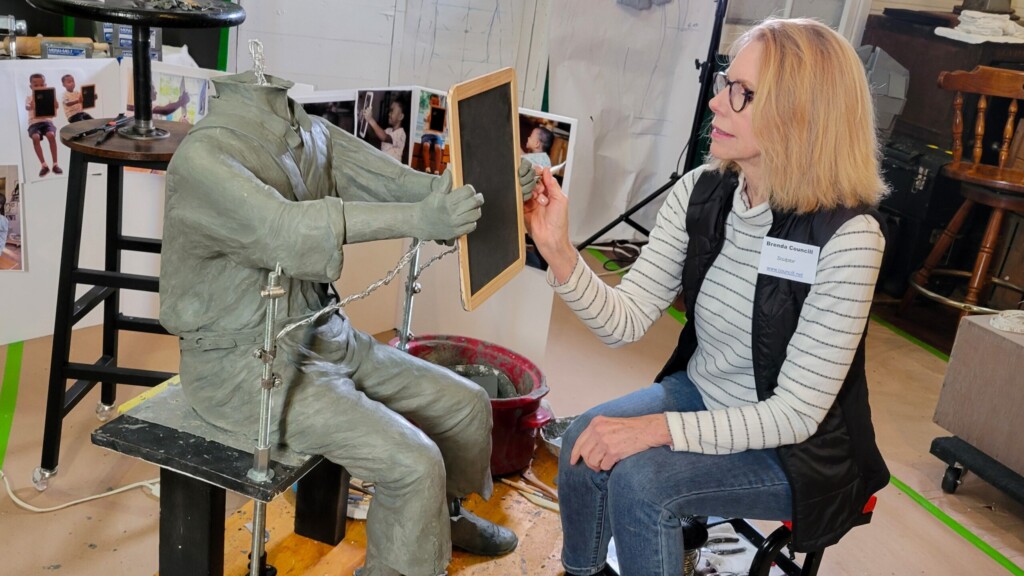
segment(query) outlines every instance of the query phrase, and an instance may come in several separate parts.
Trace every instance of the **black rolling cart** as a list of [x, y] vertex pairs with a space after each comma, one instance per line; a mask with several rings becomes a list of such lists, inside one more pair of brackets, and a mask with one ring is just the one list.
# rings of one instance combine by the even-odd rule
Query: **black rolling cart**
[[[97, 383], [101, 383], [101, 399], [96, 411], [101, 421], [113, 416], [117, 384], [154, 386], [170, 378], [172, 374], [119, 366], [117, 351], [120, 330], [167, 334], [156, 319], [128, 317], [119, 312], [120, 290], [158, 291], [158, 278], [126, 273], [121, 270], [122, 251], [160, 253], [161, 240], [126, 236], [122, 232], [124, 166], [164, 170], [189, 127], [178, 123], [152, 120], [150, 40], [150, 27], [191, 28], [219, 28], [239, 25], [246, 15], [240, 6], [217, 0], [193, 0], [187, 4], [152, 0], [28, 0], [33, 7], [56, 13], [98, 21], [132, 25], [133, 29], [132, 48], [135, 118], [121, 127], [104, 126], [110, 119], [76, 122], [61, 129], [60, 140], [72, 150], [70, 165], [55, 321], [41, 463], [33, 474], [33, 483], [40, 492], [48, 487], [50, 479], [57, 473], [63, 419]], [[104, 269], [98, 271], [79, 267], [79, 257], [88, 163], [107, 164], [107, 189]], [[72, 328], [99, 304], [103, 304], [102, 356], [92, 363], [70, 362]], [[76, 300], [76, 288], [80, 285], [92, 287]], [[85, 137], [77, 135], [100, 128]]]
[[1020, 449], [1019, 435], [1024, 422], [1024, 395], [1021, 391], [1021, 373], [1024, 369], [1024, 335], [997, 329], [990, 324], [991, 315], [966, 316], [960, 323], [935, 412], [934, 421], [954, 435], [935, 438], [930, 445], [930, 453], [948, 465], [940, 482], [942, 491], [953, 494], [960, 486], [965, 473], [969, 471], [1019, 502], [1024, 503], [1024, 453]]

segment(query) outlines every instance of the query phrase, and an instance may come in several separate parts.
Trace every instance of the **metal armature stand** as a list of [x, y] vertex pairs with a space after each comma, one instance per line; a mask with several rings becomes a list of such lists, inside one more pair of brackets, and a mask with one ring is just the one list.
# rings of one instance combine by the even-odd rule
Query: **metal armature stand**
[[[407, 351], [409, 341], [412, 336], [411, 331], [411, 321], [413, 302], [414, 296], [422, 291], [422, 287], [418, 280], [420, 272], [419, 264], [420, 258], [420, 249], [418, 246], [409, 265], [409, 271], [407, 281], [405, 287], [405, 308], [404, 308], [402, 325], [399, 332], [399, 346], [401, 350]], [[418, 242], [414, 238], [413, 243]]]
[[[686, 149], [687, 153], [684, 168], [693, 166], [697, 151], [696, 143], [699, 139], [702, 128], [703, 111], [706, 104], [704, 99], [708, 93], [714, 71], [713, 64], [718, 55], [718, 47], [721, 41], [721, 34], [725, 21], [729, 0], [715, 0], [717, 4], [714, 24], [707, 57], [704, 61], [695, 61], [695, 65], [700, 72], [700, 91], [689, 142]], [[630, 218], [632, 215], [642, 209], [672, 187], [683, 175], [673, 171], [666, 183], [588, 238], [578, 244], [577, 249], [582, 250], [621, 223], [626, 223], [647, 237], [651, 231]]]
[[[254, 357], [262, 362], [260, 417], [258, 433], [258, 440], [254, 455], [254, 464], [247, 474], [250, 479], [259, 482], [269, 482], [273, 477], [273, 471], [269, 469], [270, 459], [270, 432], [273, 389], [280, 384], [280, 379], [273, 371], [273, 365], [276, 354], [276, 337], [277, 303], [286, 293], [280, 284], [281, 268], [278, 263], [275, 270], [269, 274], [267, 286], [261, 290], [261, 296], [267, 300], [267, 307], [263, 347], [254, 352]], [[266, 564], [264, 541], [266, 522], [266, 503], [254, 498], [254, 507], [252, 529], [252, 545], [250, 559], [250, 576], [275, 576], [276, 569]]]

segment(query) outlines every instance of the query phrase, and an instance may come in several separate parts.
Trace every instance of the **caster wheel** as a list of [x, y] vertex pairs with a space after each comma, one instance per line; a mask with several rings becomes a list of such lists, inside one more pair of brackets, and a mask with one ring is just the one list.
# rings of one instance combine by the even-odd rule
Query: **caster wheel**
[[48, 470], [38, 467], [33, 470], [32, 480], [33, 484], [37, 491], [42, 492], [48, 488], [50, 479], [57, 474], [56, 470]]
[[963, 468], [954, 465], [950, 465], [945, 472], [941, 484], [942, 492], [953, 494], [962, 482], [962, 478], [965, 471]]
[[101, 422], [105, 422], [111, 419], [116, 413], [116, 405], [106, 405], [98, 401], [95, 411], [96, 416]]

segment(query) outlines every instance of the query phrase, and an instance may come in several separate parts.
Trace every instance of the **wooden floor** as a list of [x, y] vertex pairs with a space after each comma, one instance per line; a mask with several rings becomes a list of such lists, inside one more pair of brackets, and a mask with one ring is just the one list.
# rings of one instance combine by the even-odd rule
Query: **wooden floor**
[[[907, 488], [906, 493], [893, 484], [881, 491], [872, 524], [856, 529], [825, 555], [821, 575], [884, 575], [1023, 574], [1024, 560], [1024, 508], [971, 474], [954, 496], [943, 493], [938, 485], [946, 465], [927, 452], [932, 438], [949, 434], [931, 422], [946, 366], [944, 360], [872, 321], [868, 341], [868, 367], [873, 413], [879, 444], [895, 479]], [[22, 576], [132, 576], [153, 574], [157, 571], [158, 501], [144, 489], [137, 490], [43, 514], [25, 511], [0, 494], [0, 574]], [[48, 337], [25, 342], [17, 405], [3, 469], [17, 496], [40, 508], [54, 506], [159, 475], [153, 466], [90, 445], [89, 434], [98, 424], [92, 412], [99, 394], [95, 390], [65, 419], [59, 471], [48, 490], [39, 494], [29, 482], [33, 468], [39, 464], [50, 345]], [[641, 344], [615, 349], [604, 348], [556, 298], [546, 357], [541, 363], [552, 391], [547, 398], [558, 415], [576, 414], [601, 401], [643, 386], [653, 378], [674, 344], [681, 325], [668, 316], [659, 321]], [[557, 516], [498, 486], [491, 502], [470, 501], [468, 507], [514, 528], [521, 539], [520, 549], [502, 559], [487, 559], [455, 554], [451, 575], [558, 575], [561, 537]], [[291, 531], [293, 509], [290, 493], [271, 503], [269, 556], [282, 576], [347, 575], [364, 560], [364, 535], [362, 522], [351, 522], [344, 542], [334, 549], [294, 535]], [[120, 353], [132, 366], [173, 371], [177, 366], [176, 342], [166, 336], [124, 335]], [[228, 496], [226, 562], [228, 576], [244, 575], [250, 535], [245, 527], [251, 507], [243, 499]], [[98, 351], [98, 329], [76, 331], [73, 349], [76, 360], [90, 360]], [[553, 462], [541, 452], [536, 464], [542, 479], [551, 480]], [[945, 522], [913, 498], [917, 494], [949, 519]], [[131, 398], [143, 389], [121, 387], [119, 400]], [[10, 348], [0, 346], [0, 365], [7, 365]], [[1001, 565], [983, 547], [1006, 560]], [[962, 536], [970, 533], [980, 546]]]

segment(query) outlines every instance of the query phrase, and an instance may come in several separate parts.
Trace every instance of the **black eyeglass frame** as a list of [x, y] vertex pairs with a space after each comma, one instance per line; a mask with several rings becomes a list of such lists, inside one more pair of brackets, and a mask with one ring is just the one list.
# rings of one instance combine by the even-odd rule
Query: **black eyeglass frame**
[[[728, 89], [729, 93], [729, 101], [731, 109], [737, 113], [741, 113], [753, 99], [755, 92], [746, 88], [736, 80], [729, 80], [725, 72], [720, 71], [715, 74], [713, 84], [713, 92], [716, 96], [723, 90]], [[737, 108], [734, 103], [733, 85], [739, 86], [742, 90], [742, 104]]]

